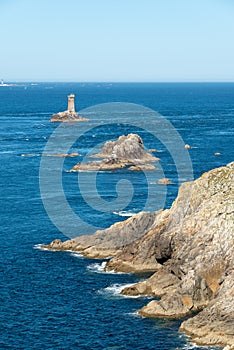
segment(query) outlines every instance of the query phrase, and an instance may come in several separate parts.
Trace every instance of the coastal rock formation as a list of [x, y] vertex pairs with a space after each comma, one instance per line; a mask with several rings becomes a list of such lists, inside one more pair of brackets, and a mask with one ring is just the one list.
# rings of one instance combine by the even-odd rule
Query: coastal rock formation
[[[234, 193], [233, 189], [234, 177], [234, 162], [224, 167], [215, 169], [205, 174], [194, 182], [183, 184], [180, 189], [179, 194], [172, 207], [163, 217], [158, 217], [150, 231], [135, 244], [136, 251], [130, 256], [127, 251], [132, 251], [132, 245], [126, 247], [109, 262], [107, 267], [117, 271], [124, 270], [126, 263], [130, 266], [141, 266], [141, 261], [147, 261], [153, 254], [160, 266], [153, 275], [147, 280], [125, 289], [121, 293], [130, 295], [149, 294], [162, 298], [158, 300], [153, 300], [138, 312], [142, 315], [148, 317], [167, 317], [176, 318], [188, 315], [195, 311], [200, 311], [197, 315], [183, 322], [180, 329], [190, 335], [193, 341], [201, 344], [234, 345], [234, 218]], [[150, 248], [150, 252], [145, 249], [145, 245]]]
[[129, 170], [156, 170], [155, 165], [148, 164], [159, 160], [159, 158], [153, 157], [151, 153], [145, 151], [144, 145], [142, 140], [140, 136], [136, 134], [130, 134], [126, 136], [121, 136], [115, 141], [107, 141], [99, 153], [93, 155], [93, 157], [98, 158], [104, 158], [99, 161], [93, 161], [86, 163], [79, 163], [75, 165], [72, 169], [72, 171], [89, 170], [97, 171], [98, 170], [111, 170], [120, 169], [129, 166]]
[[142, 212], [131, 217], [125, 221], [116, 223], [106, 229], [98, 230], [95, 234], [80, 236], [74, 239], [63, 242], [57, 239], [48, 245], [42, 245], [42, 248], [53, 250], [70, 250], [80, 252], [85, 256], [91, 258], [106, 258], [114, 255], [121, 251], [122, 248], [132, 242], [137, 241], [141, 237], [145, 235], [153, 224], [155, 217], [155, 213]]
[[151, 295], [160, 299], [151, 301], [139, 311], [139, 314], [147, 317], [180, 318], [186, 316], [191, 316], [181, 324], [180, 330], [190, 335], [192, 340], [200, 344], [230, 345], [234, 346], [234, 218], [234, 162], [224, 167], [218, 168], [205, 173], [198, 179], [192, 182], [182, 184], [179, 190], [178, 196], [170, 209], [159, 211], [155, 213], [140, 213], [124, 222], [112, 226], [108, 229], [96, 233], [92, 236], [79, 237], [75, 240], [63, 243], [55, 242], [48, 246], [51, 249], [73, 249], [73, 242], [79, 242], [75, 248], [87, 256], [100, 257], [114, 256], [106, 265], [107, 270], [130, 272], [154, 271], [153, 275], [147, 280], [126, 288], [121, 293], [129, 295]]

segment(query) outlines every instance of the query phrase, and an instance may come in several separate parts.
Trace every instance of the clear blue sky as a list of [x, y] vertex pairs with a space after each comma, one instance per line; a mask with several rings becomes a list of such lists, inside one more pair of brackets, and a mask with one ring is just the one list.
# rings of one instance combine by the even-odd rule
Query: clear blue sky
[[167, 81], [234, 81], [234, 0], [0, 0], [0, 11], [1, 15], [0, 34], [1, 51], [0, 56], [0, 76], [7, 81], [147, 81], [155, 82]]

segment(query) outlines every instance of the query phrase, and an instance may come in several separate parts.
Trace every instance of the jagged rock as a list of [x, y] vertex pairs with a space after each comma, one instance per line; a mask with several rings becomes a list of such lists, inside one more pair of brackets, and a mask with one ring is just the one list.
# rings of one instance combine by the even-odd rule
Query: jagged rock
[[104, 158], [108, 157], [113, 158], [121, 159], [131, 161], [129, 160], [137, 161], [145, 163], [150, 162], [157, 160], [150, 153], [145, 151], [143, 141], [139, 135], [135, 134], [129, 134], [126, 136], [122, 135], [115, 141], [107, 141], [99, 153], [94, 155], [95, 157]]
[[53, 250], [70, 250], [79, 252], [83, 254], [84, 256], [92, 258], [105, 258], [116, 255], [125, 246], [132, 242], [136, 241], [141, 237], [149, 230], [153, 223], [155, 217], [155, 213], [151, 213], [141, 212], [131, 217], [123, 222], [119, 222], [114, 224], [110, 227], [106, 229], [102, 230], [98, 230], [94, 235], [88, 235], [80, 236], [74, 239], [63, 242], [57, 239], [48, 245], [42, 245], [42, 248]]
[[228, 275], [221, 277], [225, 279], [219, 281], [220, 285], [210, 302], [208, 304], [206, 308], [195, 316], [183, 322], [180, 328], [180, 331], [184, 331], [191, 336], [192, 340], [200, 344], [213, 345], [213, 344], [224, 345], [228, 344], [234, 346], [234, 269], [227, 271], [222, 275]]
[[71, 171], [87, 171], [94, 170], [92, 171], [103, 170], [111, 170], [120, 169], [129, 166], [129, 170], [155, 170], [154, 165], [148, 163], [154, 162], [160, 159], [153, 157], [151, 153], [145, 151], [143, 142], [140, 136], [136, 134], [130, 134], [126, 136], [121, 136], [115, 141], [107, 141], [104, 145], [101, 151], [92, 157], [99, 158], [103, 158], [103, 160], [98, 161], [94, 161], [86, 163], [79, 163], [74, 166]]
[[162, 237], [161, 235], [165, 228], [168, 218], [169, 211], [165, 210], [156, 212], [155, 219], [153, 224], [151, 228], [139, 241], [135, 242], [128, 246], [124, 247], [120, 253], [115, 255], [115, 258], [111, 259], [107, 264], [106, 268], [117, 272], [121, 271], [128, 272], [132, 271], [137, 272], [156, 271], [159, 267], [161, 262], [168, 259], [171, 254], [170, 242], [168, 240], [166, 236], [162, 239], [158, 239]]
[[178, 285], [180, 281], [176, 276], [172, 274], [163, 266], [159, 264], [158, 263], [157, 270], [157, 274], [155, 273], [149, 278], [147, 280], [140, 282], [125, 288], [121, 291], [121, 294], [126, 295], [136, 296], [139, 295], [151, 295], [157, 297], [161, 297], [170, 291], [171, 292], [175, 290]]

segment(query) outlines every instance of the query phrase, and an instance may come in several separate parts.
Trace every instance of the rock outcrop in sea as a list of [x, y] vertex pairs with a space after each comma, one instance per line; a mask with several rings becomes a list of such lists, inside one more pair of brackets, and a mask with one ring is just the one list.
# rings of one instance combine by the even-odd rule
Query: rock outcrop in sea
[[75, 111], [75, 107], [74, 100], [75, 96], [74, 94], [70, 94], [68, 97], [68, 107], [66, 111], [55, 113], [57, 114], [53, 114], [50, 120], [52, 122], [80, 122], [89, 121], [89, 119], [81, 116]]
[[91, 236], [83, 236], [63, 243], [57, 240], [45, 247], [49, 249], [70, 250], [76, 250], [89, 257], [103, 258], [109, 255], [113, 256], [106, 265], [107, 270], [130, 272], [153, 271], [151, 277], [146, 280], [124, 289], [121, 293], [129, 295], [150, 295], [161, 298], [151, 301], [139, 311], [140, 315], [148, 317], [171, 318], [187, 318], [181, 323], [180, 331], [187, 333], [198, 344], [210, 345], [233, 346], [234, 342], [234, 191], [233, 187], [234, 179], [234, 162], [224, 167], [217, 168], [205, 173], [195, 181], [182, 184], [177, 197], [170, 209], [158, 211], [154, 213], [140, 213], [123, 222], [115, 224], [109, 228], [98, 232]]
[[72, 169], [72, 171], [83, 171], [88, 170], [86, 171], [94, 170], [92, 171], [101, 170], [112, 170], [119, 169], [127, 167], [131, 170], [156, 170], [155, 166], [151, 163], [159, 160], [159, 158], [153, 157], [151, 153], [146, 151], [144, 146], [143, 141], [139, 135], [135, 134], [129, 134], [126, 136], [121, 136], [115, 141], [107, 141], [99, 153], [93, 155], [93, 157], [98, 158], [103, 158], [102, 160], [92, 161], [85, 163], [79, 163], [75, 165]]

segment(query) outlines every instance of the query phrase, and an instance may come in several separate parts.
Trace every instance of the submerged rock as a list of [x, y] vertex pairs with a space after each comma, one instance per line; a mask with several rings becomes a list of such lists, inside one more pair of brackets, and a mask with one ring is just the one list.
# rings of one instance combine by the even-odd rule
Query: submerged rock
[[171, 180], [168, 178], [163, 178], [159, 179], [157, 183], [160, 185], [163, 185], [172, 184]]
[[150, 164], [151, 163], [159, 160], [159, 158], [153, 157], [151, 153], [150, 153], [145, 150], [143, 142], [140, 136], [136, 134], [130, 134], [126, 136], [121, 136], [115, 141], [107, 141], [104, 145], [102, 149], [98, 154], [94, 154], [93, 157], [98, 158], [104, 158], [99, 161], [93, 161], [86, 163], [79, 163], [74, 166], [71, 171], [85, 171], [110, 170], [120, 169], [122, 168], [129, 167], [129, 170], [133, 170], [137, 171], [142, 170], [154, 170], [156, 169], [154, 165]]

